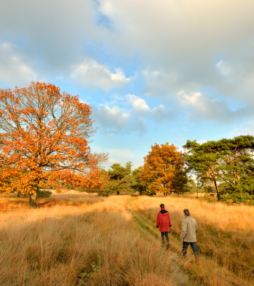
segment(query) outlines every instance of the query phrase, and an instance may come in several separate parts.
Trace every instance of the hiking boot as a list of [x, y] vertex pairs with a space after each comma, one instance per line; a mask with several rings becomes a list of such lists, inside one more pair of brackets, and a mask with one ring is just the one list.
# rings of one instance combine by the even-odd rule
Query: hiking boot
[[170, 246], [170, 243], [167, 243], [166, 249], [168, 250]]

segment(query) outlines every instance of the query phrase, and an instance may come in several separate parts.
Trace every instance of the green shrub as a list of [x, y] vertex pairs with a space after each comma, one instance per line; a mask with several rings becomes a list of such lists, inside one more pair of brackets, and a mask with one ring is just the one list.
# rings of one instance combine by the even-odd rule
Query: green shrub
[[253, 205], [254, 203], [254, 195], [250, 195], [249, 193], [233, 193], [231, 194], [222, 195], [221, 197], [221, 201], [224, 201], [228, 203], [239, 204], [241, 203]]
[[40, 198], [47, 198], [51, 196], [52, 192], [43, 190], [44, 191], [39, 190], [37, 193], [37, 197]]

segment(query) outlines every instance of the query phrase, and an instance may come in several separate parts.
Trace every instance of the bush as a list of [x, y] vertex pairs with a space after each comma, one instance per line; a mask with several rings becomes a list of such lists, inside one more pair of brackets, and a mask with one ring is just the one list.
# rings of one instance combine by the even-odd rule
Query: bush
[[222, 195], [221, 197], [221, 201], [224, 201], [228, 203], [240, 204], [241, 203], [253, 205], [254, 203], [254, 195], [251, 195], [247, 193], [233, 193], [235, 194], [230, 194]]
[[37, 193], [37, 197], [40, 198], [47, 198], [51, 196], [52, 192], [43, 190], [44, 191], [39, 190]]
[[65, 187], [70, 190], [73, 190], [74, 188], [74, 186], [72, 185], [66, 185]]

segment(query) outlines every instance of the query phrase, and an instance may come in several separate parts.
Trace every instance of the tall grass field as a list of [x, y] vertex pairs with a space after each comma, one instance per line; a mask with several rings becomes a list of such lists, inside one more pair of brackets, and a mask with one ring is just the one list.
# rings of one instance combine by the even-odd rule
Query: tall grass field
[[[229, 206], [225, 204], [207, 202], [202, 199], [169, 197], [150, 197], [112, 196], [105, 198], [73, 192], [59, 195], [54, 194], [49, 198], [40, 199], [38, 209], [27, 209], [28, 200], [17, 198], [0, 198], [0, 285], [62, 285], [135, 285], [140, 286], [183, 285], [254, 285], [254, 207], [248, 206]], [[187, 207], [198, 224], [197, 244], [200, 255], [199, 264], [196, 263], [192, 250], [188, 249], [186, 260], [181, 257], [181, 243], [179, 238], [181, 230], [181, 222], [184, 217], [182, 211]], [[160, 203], [164, 203], [171, 216], [172, 226], [170, 234], [170, 250], [161, 247], [160, 234], [155, 225]]]

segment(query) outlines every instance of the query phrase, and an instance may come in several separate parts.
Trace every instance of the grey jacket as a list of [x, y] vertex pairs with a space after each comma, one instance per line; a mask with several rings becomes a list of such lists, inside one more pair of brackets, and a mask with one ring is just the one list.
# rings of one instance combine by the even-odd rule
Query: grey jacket
[[198, 227], [195, 219], [194, 219], [190, 216], [186, 216], [183, 220], [182, 222], [181, 233], [180, 239], [186, 242], [196, 242], [196, 232], [198, 231]]

